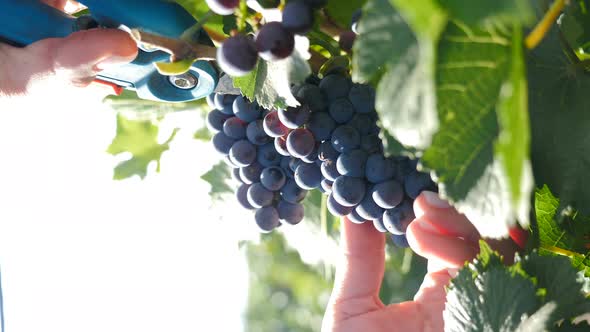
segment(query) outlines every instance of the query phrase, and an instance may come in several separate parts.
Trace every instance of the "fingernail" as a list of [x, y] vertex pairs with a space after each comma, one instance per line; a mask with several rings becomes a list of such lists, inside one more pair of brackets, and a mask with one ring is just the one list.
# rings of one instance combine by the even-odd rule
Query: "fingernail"
[[444, 209], [449, 208], [452, 206], [446, 201], [441, 199], [437, 193], [429, 191], [423, 191], [422, 194], [429, 205], [434, 207]]
[[118, 67], [131, 61], [133, 61], [134, 60], [126, 57], [115, 56], [111, 56], [103, 60], [94, 66], [100, 71]]
[[430, 233], [440, 233], [436, 227], [435, 227], [429, 222], [423, 219], [418, 219], [413, 222], [418, 224], [416, 225], [423, 230]]

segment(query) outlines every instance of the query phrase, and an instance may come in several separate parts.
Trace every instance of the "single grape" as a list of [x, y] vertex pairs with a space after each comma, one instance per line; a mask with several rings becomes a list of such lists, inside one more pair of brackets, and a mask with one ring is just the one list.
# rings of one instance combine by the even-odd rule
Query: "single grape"
[[360, 144], [360, 135], [358, 131], [354, 128], [347, 125], [343, 125], [338, 127], [333, 131], [331, 141], [332, 145], [336, 151], [340, 152], [351, 151], [358, 148]]
[[400, 180], [412, 173], [417, 172], [417, 166], [418, 160], [413, 160], [409, 158], [405, 157], [398, 157], [397, 159], [396, 157], [397, 163], [397, 172], [400, 179]]
[[373, 225], [375, 229], [381, 233], [386, 233], [388, 232], [386, 227], [385, 227], [383, 223], [382, 216], [381, 218], [373, 220]]
[[240, 1], [238, 0], [206, 0], [206, 2], [210, 9], [215, 13], [221, 15], [229, 15], [233, 14], [235, 10], [238, 6]]
[[272, 111], [264, 117], [264, 129], [267, 135], [271, 137], [279, 137], [287, 135], [289, 133], [289, 129], [280, 121], [278, 111]]
[[253, 210], [254, 208], [248, 201], [247, 197], [247, 193], [250, 186], [251, 185], [243, 184], [239, 186], [236, 192], [236, 197], [239, 204], [244, 208], [248, 210]]
[[348, 98], [354, 106], [355, 110], [359, 113], [363, 113], [367, 114], [375, 111], [375, 91], [370, 85], [362, 84], [354, 84], [351, 89], [349, 93]]
[[207, 116], [207, 126], [209, 130], [216, 133], [221, 131], [223, 130], [223, 126], [226, 120], [230, 118], [231, 116], [223, 113], [220, 111], [215, 109], [211, 111], [210, 111]]
[[352, 50], [353, 44], [356, 38], [356, 34], [352, 31], [343, 31], [339, 36], [339, 44], [340, 48], [346, 52], [351, 52]]
[[245, 182], [241, 179], [239, 170], [241, 169], [237, 168], [233, 168], [231, 173], [232, 179], [240, 184], [244, 184]]
[[358, 34], [358, 23], [360, 20], [362, 16], [362, 11], [360, 8], [353, 13], [351, 21], [351, 30], [356, 33]]
[[223, 128], [223, 132], [229, 137], [237, 140], [242, 139], [246, 137], [246, 132], [248, 124], [240, 119], [236, 117], [231, 117], [224, 122]]
[[330, 160], [337, 160], [340, 154], [339, 152], [335, 150], [330, 141], [323, 141], [325, 142], [321, 143], [318, 149], [318, 156], [319, 160], [323, 161]]
[[272, 166], [274, 167], [269, 167], [264, 169], [261, 174], [260, 179], [261, 184], [267, 189], [271, 191], [278, 191], [285, 185], [286, 181], [286, 176], [281, 168], [276, 166]]
[[305, 84], [297, 90], [294, 94], [299, 101], [303, 104], [308, 105], [312, 112], [320, 112], [324, 111], [327, 107], [327, 103], [325, 102], [325, 98], [322, 93], [320, 89], [315, 85], [309, 84]]
[[240, 167], [234, 164], [230, 159], [228, 155], [227, 155], [223, 158], [223, 162], [229, 167], [233, 169], [240, 168]]
[[295, 157], [300, 158], [304, 157], [308, 155], [314, 150], [315, 146], [315, 140], [312, 133], [306, 129], [300, 128], [294, 130], [290, 132], [287, 138], [287, 147], [290, 154]]
[[272, 138], [267, 135], [264, 129], [263, 120], [256, 120], [249, 123], [246, 129], [246, 136], [251, 143], [258, 146], [267, 144], [271, 142]]
[[261, 27], [256, 37], [256, 46], [259, 53], [260, 57], [268, 61], [273, 61], [283, 59], [289, 57], [292, 53], [294, 49], [295, 41], [293, 33], [288, 30], [279, 22], [268, 22]]
[[322, 175], [319, 167], [315, 164], [301, 163], [296, 169], [294, 177], [297, 184], [302, 188], [307, 190], [311, 190], [319, 187], [321, 183]]
[[418, 171], [408, 174], [404, 179], [404, 188], [406, 193], [409, 198], [415, 199], [419, 196], [422, 191], [427, 190], [434, 190], [435, 186], [431, 179], [430, 175], [425, 173], [417, 172]]
[[267, 206], [256, 211], [255, 216], [255, 221], [258, 226], [263, 233], [267, 233], [271, 232], [280, 225], [279, 214], [275, 207]]
[[289, 165], [292, 171], [295, 172], [298, 166], [303, 163], [300, 159], [292, 157], [289, 163]]
[[327, 179], [323, 179], [321, 182], [321, 188], [322, 188], [324, 193], [330, 194], [332, 191], [333, 181], [331, 181]]
[[320, 88], [326, 97], [329, 102], [334, 101], [339, 98], [347, 98], [351, 88], [351, 84], [349, 80], [345, 77], [341, 75], [337, 74], [330, 74], [323, 78], [319, 85]]
[[252, 206], [256, 208], [260, 208], [271, 205], [273, 201], [274, 197], [274, 193], [265, 188], [261, 183], [254, 183], [249, 187], [247, 195], [248, 201]]
[[389, 232], [395, 235], [405, 234], [406, 230], [409, 225], [415, 218], [412, 202], [407, 200], [398, 206], [392, 209], [386, 210], [383, 214], [383, 223]]
[[351, 120], [354, 115], [355, 111], [353, 104], [349, 100], [345, 98], [340, 98], [335, 100], [330, 104], [329, 113], [330, 115], [337, 123], [342, 124], [346, 123]]
[[296, 225], [302, 221], [304, 217], [304, 208], [302, 204], [298, 203], [292, 203], [287, 201], [281, 200], [277, 205], [277, 212], [278, 210], [280, 220], [284, 221], [291, 225]]
[[334, 196], [334, 192], [331, 192], [333, 193], [329, 195], [327, 202], [327, 207], [331, 214], [335, 216], [344, 216], [349, 214], [353, 211], [354, 207], [350, 207], [344, 206], [340, 204], [335, 200]]
[[216, 106], [216, 109], [222, 112], [222, 113], [234, 116], [233, 109], [233, 103], [237, 97], [236, 95], [226, 94], [216, 94], [214, 98], [214, 102]]
[[276, 151], [283, 156], [289, 157], [290, 156], [291, 156], [287, 148], [287, 146], [286, 137], [276, 137], [274, 140], [274, 146]]
[[288, 128], [292, 129], [296, 129], [302, 126], [307, 123], [311, 115], [311, 111], [309, 107], [305, 105], [302, 105], [297, 107], [289, 107], [285, 109], [279, 109], [279, 118], [282, 123]]
[[338, 172], [337, 167], [337, 162], [331, 160], [327, 160], [323, 162], [322, 163], [321, 168], [321, 172], [323, 176], [327, 179], [331, 181], [335, 181], [338, 177], [342, 175]]
[[366, 165], [366, 177], [368, 181], [374, 183], [379, 183], [391, 179], [395, 176], [395, 171], [396, 167], [392, 159], [386, 158], [381, 154], [373, 154], [368, 157]]
[[224, 155], [228, 155], [233, 145], [233, 144], [237, 141], [229, 137], [222, 132], [219, 132], [213, 136], [212, 141], [213, 146], [217, 152]]
[[283, 10], [282, 19], [282, 24], [285, 28], [293, 33], [300, 34], [305, 34], [310, 31], [313, 26], [314, 22], [314, 18], [312, 8], [307, 4], [303, 1], [297, 0], [295, 1], [291, 1], [286, 4]]
[[334, 182], [333, 187], [333, 193], [334, 197], [338, 203], [345, 206], [353, 207], [357, 205], [361, 202], [365, 195], [366, 189], [366, 184], [363, 179], [345, 176], [339, 176]]
[[209, 107], [213, 110], [217, 109], [217, 107], [215, 103], [215, 99], [216, 93], [211, 93], [211, 94], [207, 96], [206, 101]]
[[371, 195], [367, 194], [356, 208], [355, 210], [358, 214], [358, 215], [367, 220], [373, 220], [381, 218], [385, 210], [376, 204]]
[[221, 46], [217, 50], [217, 62], [223, 71], [232, 76], [236, 77], [243, 76], [252, 71], [256, 67], [258, 60], [258, 53], [254, 41], [246, 36], [240, 35], [236, 35], [225, 40]]
[[305, 198], [307, 194], [307, 190], [304, 189], [298, 186], [294, 179], [288, 179], [282, 189], [280, 190], [281, 198], [286, 201], [292, 203], [297, 203], [301, 202]]
[[368, 114], [364, 114], [356, 113], [348, 124], [349, 125], [355, 128], [359, 133], [362, 136], [368, 135], [371, 131], [372, 128], [374, 124], [374, 122]]
[[403, 235], [392, 235], [391, 237], [393, 244], [400, 248], [406, 248], [410, 247], [406, 236], [405, 234]]
[[307, 124], [306, 123], [306, 128], [310, 130], [314, 136], [317, 141], [322, 141], [330, 139], [332, 133], [336, 126], [335, 122], [330, 115], [324, 112], [312, 113]]
[[246, 97], [242, 96], [238, 96], [235, 100], [232, 105], [232, 109], [235, 115], [242, 120], [246, 122], [251, 122], [257, 120], [260, 116], [262, 112], [259, 106], [256, 102], [249, 102]]
[[256, 151], [256, 147], [252, 144], [246, 140], [240, 140], [233, 144], [229, 152], [229, 156], [231, 161], [235, 164], [241, 167], [247, 166], [253, 163], [256, 159], [257, 152]]
[[244, 182], [248, 184], [252, 184], [260, 181], [260, 178], [263, 168], [259, 163], [255, 162], [250, 165], [245, 167], [240, 168], [240, 176]]
[[400, 183], [394, 180], [387, 181], [377, 184], [373, 187], [372, 193], [372, 197], [376, 204], [385, 209], [391, 209], [399, 205], [402, 201], [404, 197], [404, 191]]
[[280, 163], [282, 156], [278, 153], [274, 147], [274, 143], [270, 143], [265, 145], [258, 147], [257, 160], [261, 165], [265, 167], [278, 166]]
[[366, 222], [366, 219], [360, 216], [356, 211], [357, 210], [353, 210], [350, 214], [347, 215], [348, 220], [356, 224], [362, 224]]
[[383, 144], [381, 140], [378, 135], [374, 134], [370, 134], [361, 137], [361, 141], [360, 146], [363, 150], [370, 154], [378, 154], [383, 152]]
[[347, 152], [343, 152], [338, 158], [336, 163], [338, 172], [342, 175], [361, 178], [365, 176], [365, 170], [368, 154], [362, 150], [358, 149]]

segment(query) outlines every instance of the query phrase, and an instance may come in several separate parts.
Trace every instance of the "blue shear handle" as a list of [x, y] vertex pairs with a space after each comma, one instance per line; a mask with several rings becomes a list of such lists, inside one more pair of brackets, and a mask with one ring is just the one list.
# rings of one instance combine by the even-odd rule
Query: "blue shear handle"
[[0, 0], [0, 37], [10, 42], [24, 46], [42, 39], [58, 37], [65, 37], [73, 32], [76, 20], [72, 17], [47, 5], [40, 3], [39, 0]]

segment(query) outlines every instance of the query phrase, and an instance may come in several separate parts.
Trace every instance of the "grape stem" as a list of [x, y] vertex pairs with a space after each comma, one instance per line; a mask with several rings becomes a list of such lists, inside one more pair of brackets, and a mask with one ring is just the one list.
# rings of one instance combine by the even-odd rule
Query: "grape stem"
[[340, 49], [338, 43], [329, 35], [315, 29], [308, 33], [308, 37], [312, 45], [316, 45], [320, 46], [330, 53], [333, 57], [334, 56], [340, 55]]
[[540, 248], [541, 249], [560, 255], [565, 256], [571, 258], [579, 254], [576, 253], [565, 249], [564, 249], [553, 246], [547, 245], [541, 245]]
[[535, 48], [543, 39], [548, 32], [555, 21], [565, 6], [566, 0], [555, 0], [548, 11], [547, 11], [542, 19], [529, 34], [525, 39], [525, 45], [529, 50]]

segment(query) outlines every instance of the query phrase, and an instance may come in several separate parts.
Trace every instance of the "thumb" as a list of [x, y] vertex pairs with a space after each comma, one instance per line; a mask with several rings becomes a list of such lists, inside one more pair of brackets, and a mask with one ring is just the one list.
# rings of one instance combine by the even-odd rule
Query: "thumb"
[[40, 41], [23, 48], [14, 48], [7, 46], [0, 47], [0, 53], [6, 58], [1, 63], [0, 72], [4, 78], [0, 84], [0, 91], [10, 94], [24, 94], [35, 81], [49, 78], [54, 79], [62, 83], [84, 86], [88, 85], [101, 70], [113, 65], [131, 62], [137, 55], [137, 46], [135, 42], [126, 32], [112, 29], [93, 29], [74, 33], [66, 38], [53, 38]]

